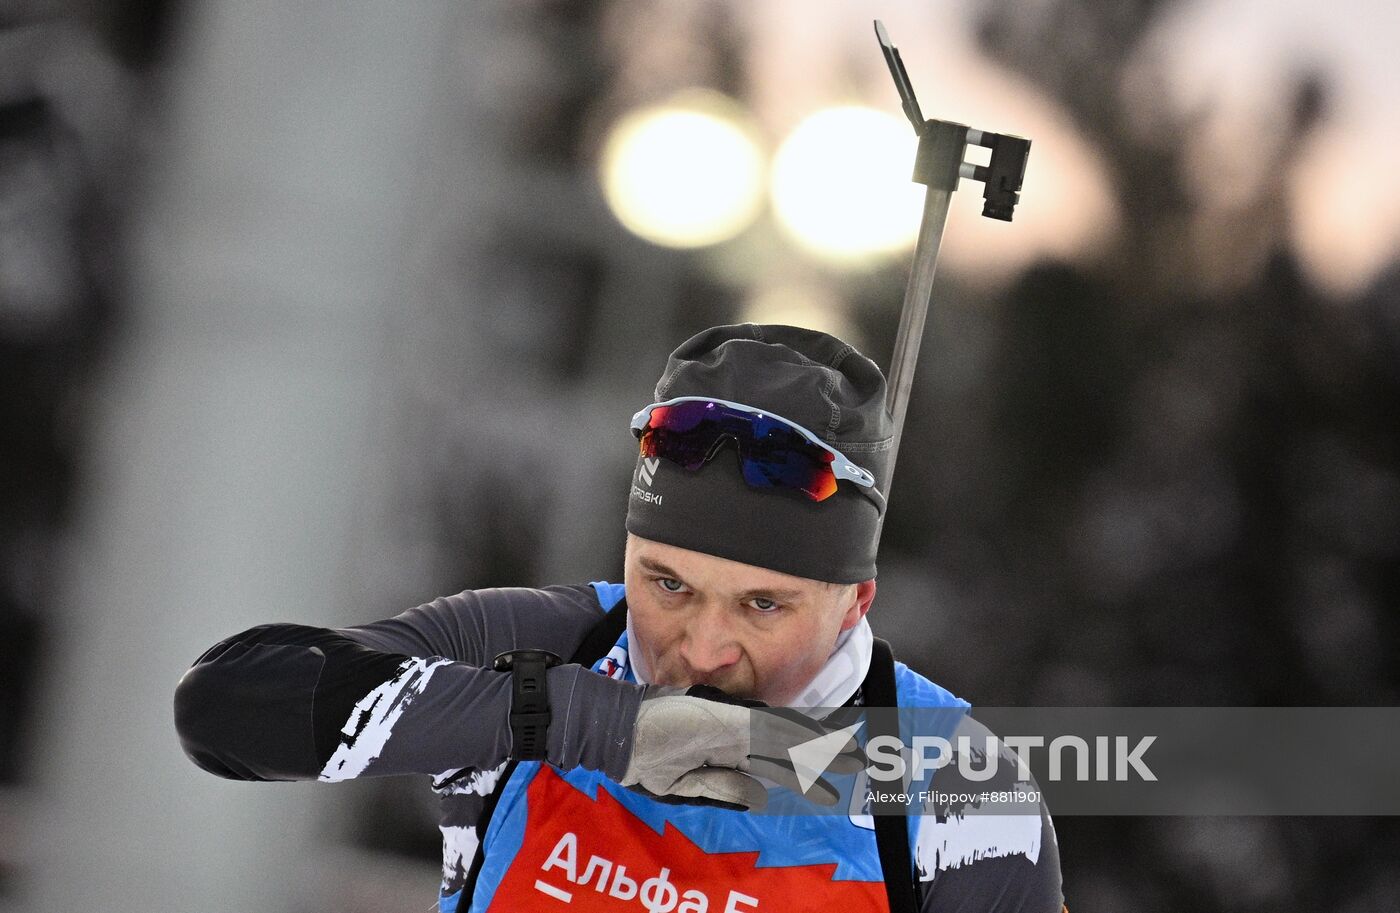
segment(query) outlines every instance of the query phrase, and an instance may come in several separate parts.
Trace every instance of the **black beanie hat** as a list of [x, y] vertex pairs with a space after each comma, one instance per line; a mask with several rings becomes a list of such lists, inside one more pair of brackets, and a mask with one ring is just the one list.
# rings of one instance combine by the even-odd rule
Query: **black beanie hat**
[[[664, 459], [638, 460], [629, 497], [626, 529], [640, 537], [806, 578], [845, 584], [874, 578], [884, 499], [871, 496], [851, 481], [839, 481], [837, 492], [819, 503], [790, 488], [751, 488], [743, 479], [734, 447], [725, 445], [708, 463], [693, 471]], [[878, 366], [850, 345], [826, 333], [792, 326], [743, 324], [710, 328], [690, 338], [673, 352], [655, 389], [655, 403], [682, 396], [710, 397], [744, 404], [798, 423], [873, 475], [883, 487], [893, 436], [893, 421], [885, 406], [886, 382]]]

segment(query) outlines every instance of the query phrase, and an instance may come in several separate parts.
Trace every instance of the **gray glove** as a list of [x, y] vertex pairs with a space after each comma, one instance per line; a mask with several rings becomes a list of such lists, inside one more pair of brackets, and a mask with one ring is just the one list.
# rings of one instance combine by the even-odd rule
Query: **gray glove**
[[[818, 776], [804, 792], [787, 750], [832, 732], [822, 722], [792, 709], [770, 708], [758, 701], [738, 701], [717, 688], [700, 685], [685, 689], [648, 685], [634, 727], [633, 754], [620, 784], [662, 801], [719, 806], [736, 809], [763, 809], [767, 803], [767, 790], [755, 777], [761, 777], [805, 795], [811, 801], [824, 806], [835, 805], [839, 794], [832, 784]], [[824, 769], [834, 773], [853, 773], [863, 767], [863, 758], [852, 736], [840, 754]], [[759, 754], [752, 743], [757, 729], [762, 750]]]

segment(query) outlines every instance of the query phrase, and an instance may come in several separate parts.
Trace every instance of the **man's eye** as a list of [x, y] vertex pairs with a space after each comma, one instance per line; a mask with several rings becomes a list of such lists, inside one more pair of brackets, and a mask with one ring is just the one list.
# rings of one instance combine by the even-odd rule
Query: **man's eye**
[[658, 578], [657, 583], [666, 591], [672, 593], [680, 593], [684, 588], [684, 584], [673, 578]]
[[774, 611], [779, 607], [777, 603], [770, 599], [762, 597], [757, 597], [751, 600], [751, 605], [756, 609], [764, 613], [769, 613]]

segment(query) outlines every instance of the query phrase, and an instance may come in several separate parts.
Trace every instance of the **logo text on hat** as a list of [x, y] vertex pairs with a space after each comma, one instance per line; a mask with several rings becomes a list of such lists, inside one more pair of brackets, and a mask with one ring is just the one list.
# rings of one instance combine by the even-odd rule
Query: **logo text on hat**
[[664, 495], [643, 489], [633, 484], [631, 491], [632, 496], [636, 497], [641, 501], [647, 503], [653, 503], [659, 506], [663, 502]]

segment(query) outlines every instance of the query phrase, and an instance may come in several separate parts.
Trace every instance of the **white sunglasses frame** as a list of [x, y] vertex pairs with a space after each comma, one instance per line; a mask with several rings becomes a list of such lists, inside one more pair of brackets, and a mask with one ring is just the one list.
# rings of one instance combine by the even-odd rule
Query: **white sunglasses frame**
[[635, 413], [631, 421], [631, 431], [640, 438], [652, 411], [657, 408], [691, 401], [710, 402], [747, 412], [759, 417], [775, 419], [792, 428], [816, 446], [833, 454], [832, 471], [836, 478], [853, 482], [874, 495], [879, 496], [873, 473], [857, 465], [842, 453], [820, 439], [812, 432], [798, 423], [769, 411], [744, 404], [712, 397], [694, 396], [681, 396], [661, 402], [652, 403]]

